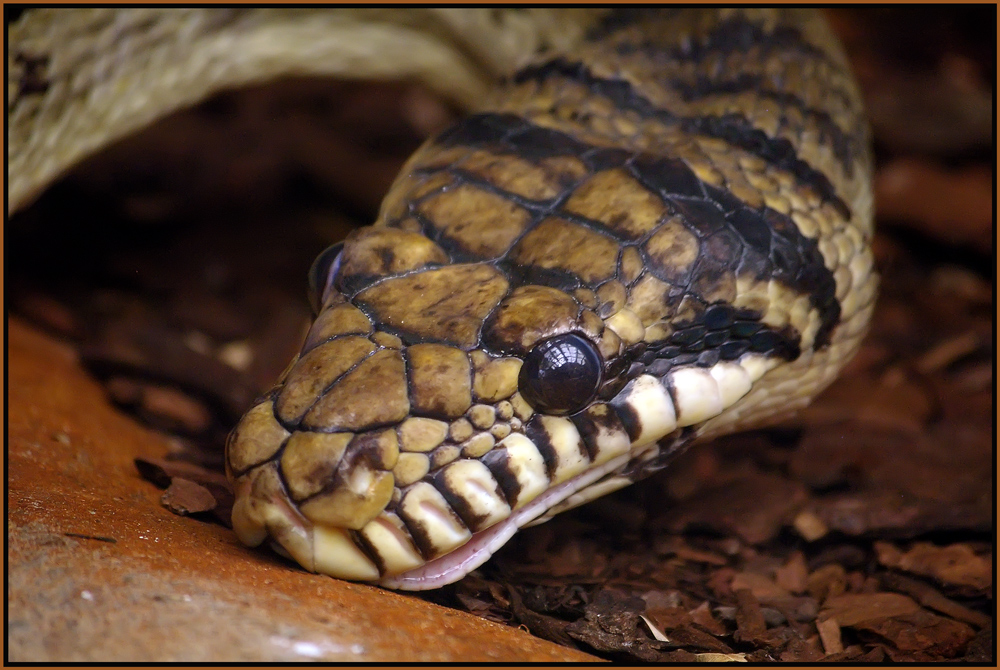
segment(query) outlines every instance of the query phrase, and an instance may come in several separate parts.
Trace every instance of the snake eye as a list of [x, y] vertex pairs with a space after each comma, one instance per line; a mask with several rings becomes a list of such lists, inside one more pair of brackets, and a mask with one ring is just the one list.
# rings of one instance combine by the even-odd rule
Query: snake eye
[[319, 254], [308, 271], [309, 298], [314, 314], [318, 314], [324, 304], [327, 293], [334, 280], [340, 265], [340, 255], [343, 248], [343, 241], [329, 247]]
[[551, 414], [570, 414], [584, 408], [595, 396], [602, 380], [602, 359], [592, 343], [582, 336], [570, 333], [556, 336], [540, 342], [534, 346], [525, 358], [519, 374], [519, 390], [527, 402], [538, 411]]

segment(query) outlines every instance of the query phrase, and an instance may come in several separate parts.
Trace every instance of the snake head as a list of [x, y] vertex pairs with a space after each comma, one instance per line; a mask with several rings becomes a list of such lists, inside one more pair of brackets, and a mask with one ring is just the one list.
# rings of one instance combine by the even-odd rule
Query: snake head
[[[319, 257], [310, 275], [318, 313], [299, 354], [273, 389], [247, 413], [228, 439], [226, 466], [237, 496], [232, 520], [239, 539], [252, 546], [270, 537], [277, 549], [309, 569], [348, 579], [381, 581], [407, 588], [425, 588], [456, 579], [483, 561], [517, 529], [581, 488], [573, 485], [545, 498], [545, 492], [629, 452], [631, 441], [623, 430], [610, 436], [605, 417], [584, 412], [611, 379], [624, 345], [594, 312], [563, 291], [535, 284], [512, 289], [505, 273], [490, 263], [451, 264], [437, 244], [412, 231], [369, 227]], [[477, 537], [471, 558], [440, 560]]]
[[299, 354], [277, 383], [243, 418], [228, 439], [226, 466], [236, 494], [232, 523], [242, 542], [254, 546], [270, 538], [274, 547], [312, 571], [404, 589], [432, 588], [456, 580], [486, 560], [518, 529], [625, 485], [662, 465], [662, 458], [682, 442], [686, 428], [716, 414], [749, 391], [754, 371], [732, 362], [709, 369], [681, 368], [660, 376], [649, 375], [644, 361], [653, 361], [640, 319], [623, 304], [614, 305], [618, 292], [571, 291], [534, 283], [512, 284], [513, 270], [489, 262], [453, 263], [436, 243], [414, 231], [374, 226], [352, 234], [342, 246], [320, 256], [312, 272], [318, 313]]

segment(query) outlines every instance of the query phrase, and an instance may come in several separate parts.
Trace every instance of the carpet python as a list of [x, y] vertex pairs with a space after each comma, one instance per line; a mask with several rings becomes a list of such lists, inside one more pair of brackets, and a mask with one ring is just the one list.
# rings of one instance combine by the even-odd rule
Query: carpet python
[[512, 75], [480, 111], [432, 138], [408, 161], [384, 201], [376, 222], [319, 255], [310, 278], [317, 315], [298, 357], [234, 429], [227, 444], [227, 473], [235, 488], [234, 529], [244, 544], [265, 542], [311, 571], [406, 590], [431, 589], [455, 581], [483, 563], [518, 530], [627, 485], [664, 467], [685, 445], [776, 421], [806, 405], [854, 355], [872, 313], [877, 284], [872, 255], [871, 162], [868, 131], [844, 54], [819, 14], [805, 10], [623, 9], [606, 14], [571, 52], [546, 54]]

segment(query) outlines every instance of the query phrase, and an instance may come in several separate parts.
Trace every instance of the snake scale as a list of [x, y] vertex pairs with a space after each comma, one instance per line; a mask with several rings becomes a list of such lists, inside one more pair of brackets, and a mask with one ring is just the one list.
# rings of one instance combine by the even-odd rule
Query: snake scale
[[269, 544], [310, 571], [412, 591], [451, 583], [482, 564], [519, 529], [653, 474], [691, 443], [777, 421], [804, 406], [830, 382], [858, 348], [872, 312], [878, 283], [872, 260], [871, 155], [859, 94], [841, 49], [819, 12], [791, 9], [622, 9], [597, 11], [570, 48], [549, 48], [507, 78], [475, 113], [426, 142], [406, 164], [383, 203], [377, 221], [321, 254], [309, 274], [317, 316], [295, 361], [238, 424], [228, 439], [226, 468], [236, 494], [232, 526], [244, 544]]

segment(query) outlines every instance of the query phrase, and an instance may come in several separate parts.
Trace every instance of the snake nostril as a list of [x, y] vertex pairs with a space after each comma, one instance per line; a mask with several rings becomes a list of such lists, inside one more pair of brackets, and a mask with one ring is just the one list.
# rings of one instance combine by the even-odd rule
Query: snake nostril
[[319, 314], [325, 302], [329, 289], [332, 285], [340, 266], [341, 253], [344, 245], [342, 241], [327, 248], [317, 256], [308, 272], [308, 294], [314, 315]]

